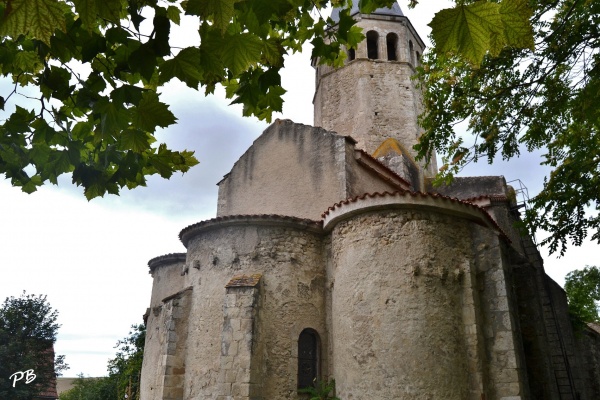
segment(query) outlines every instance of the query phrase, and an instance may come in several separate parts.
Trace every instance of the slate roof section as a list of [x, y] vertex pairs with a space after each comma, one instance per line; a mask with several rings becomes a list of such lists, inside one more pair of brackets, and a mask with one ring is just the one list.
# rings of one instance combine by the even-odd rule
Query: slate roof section
[[[403, 12], [397, 2], [394, 2], [391, 8], [386, 7], [378, 8], [373, 12], [369, 15], [395, 16], [404, 16]], [[339, 22], [339, 15], [342, 9], [341, 7], [335, 7], [332, 11], [331, 17], [335, 22]], [[352, 16], [360, 13], [359, 8], [359, 0], [353, 0], [353, 5], [351, 9], [350, 14]]]

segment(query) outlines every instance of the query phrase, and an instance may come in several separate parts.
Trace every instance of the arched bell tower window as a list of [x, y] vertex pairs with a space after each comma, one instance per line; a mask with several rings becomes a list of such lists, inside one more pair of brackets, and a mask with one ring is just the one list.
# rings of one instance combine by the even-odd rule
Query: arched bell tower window
[[367, 54], [369, 59], [377, 59], [379, 58], [378, 51], [378, 40], [379, 36], [377, 32], [373, 31], [368, 31], [366, 36], [367, 40]]
[[350, 48], [348, 51], [348, 60], [351, 61], [355, 59], [356, 58], [355, 49]]
[[304, 329], [301, 333], [298, 340], [298, 389], [300, 389], [313, 386], [315, 381], [318, 380], [318, 375], [320, 351], [320, 342], [318, 333], [312, 329]]
[[388, 60], [392, 61], [396, 61], [398, 60], [397, 53], [397, 48], [398, 36], [394, 33], [390, 33], [386, 36], [387, 52], [387, 56]]
[[416, 52], [416, 66], [420, 65], [421, 63], [421, 56], [419, 52]]
[[409, 58], [412, 65], [414, 66], [415, 64], [414, 47], [412, 41], [409, 40]]

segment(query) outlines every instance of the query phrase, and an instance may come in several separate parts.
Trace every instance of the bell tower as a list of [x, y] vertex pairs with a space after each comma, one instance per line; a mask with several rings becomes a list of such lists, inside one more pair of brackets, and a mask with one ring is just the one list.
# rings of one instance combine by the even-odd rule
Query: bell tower
[[[357, 4], [352, 7], [351, 14], [367, 38], [355, 49], [347, 49], [347, 57], [344, 67], [338, 68], [313, 63], [316, 70], [316, 89], [314, 99], [314, 124], [337, 133], [350, 136], [357, 140], [357, 146], [385, 163], [401, 175], [406, 175], [400, 170], [418, 170], [420, 182], [424, 177], [434, 175], [438, 170], [434, 159], [425, 169], [424, 162], [414, 163], [416, 152], [413, 148], [422, 132], [418, 124], [418, 115], [423, 111], [420, 91], [411, 77], [419, 64], [425, 45], [396, 2], [391, 8], [379, 8], [371, 14], [361, 14]], [[331, 18], [338, 23], [340, 8], [334, 8]]]

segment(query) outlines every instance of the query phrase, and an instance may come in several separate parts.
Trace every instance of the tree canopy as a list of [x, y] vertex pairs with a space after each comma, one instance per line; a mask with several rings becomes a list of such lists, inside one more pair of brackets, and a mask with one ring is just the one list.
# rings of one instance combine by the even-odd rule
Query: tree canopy
[[135, 400], [140, 398], [140, 382], [146, 331], [144, 324], [138, 325], [133, 325], [128, 337], [123, 340], [118, 341], [117, 346], [118, 350], [115, 358], [108, 361], [108, 376], [97, 378], [84, 378], [82, 374], [74, 383], [74, 388], [60, 394], [60, 400], [117, 400], [124, 399]]
[[575, 270], [567, 274], [565, 278], [565, 290], [569, 303], [570, 312], [579, 319], [584, 322], [600, 322], [599, 310], [600, 294], [600, 269], [595, 266], [587, 266], [582, 270]]
[[[313, 45], [313, 57], [330, 64], [342, 65], [345, 55], [341, 47], [355, 47], [364, 37], [347, 10], [341, 13], [335, 30], [333, 20], [321, 16], [320, 12], [328, 5], [351, 7], [350, 0], [112, 0], [1, 0], [0, 5], [0, 75], [12, 78], [13, 85], [9, 93], [0, 93], [0, 110], [10, 107], [11, 113], [0, 126], [0, 172], [28, 194], [47, 181], [56, 184], [58, 175], [71, 173], [73, 183], [82, 186], [88, 200], [106, 193], [118, 194], [123, 187], [132, 188], [145, 184], [147, 176], [155, 174], [167, 178], [176, 172], [185, 172], [197, 163], [192, 151], [176, 151], [156, 142], [155, 131], [176, 123], [176, 117], [160, 99], [160, 88], [174, 78], [210, 94], [221, 84], [233, 103], [243, 104], [243, 114], [270, 120], [273, 112], [281, 111], [284, 90], [279, 74], [284, 62], [283, 56], [300, 50], [307, 40]], [[477, 63], [489, 49], [494, 52], [506, 45], [531, 46], [531, 32], [525, 7], [526, 0], [503, 0], [459, 5], [432, 22], [434, 34], [447, 39], [440, 47], [445, 51], [455, 51]], [[171, 33], [184, 14], [197, 19], [199, 43], [181, 49]], [[360, 12], [368, 13], [379, 7], [392, 5], [393, 0], [361, 0]], [[28, 85], [40, 91], [32, 95], [23, 90]], [[32, 101], [37, 102], [37, 107], [28, 106]]]
[[[0, 399], [28, 400], [54, 384], [56, 375], [68, 367], [64, 362], [64, 356], [55, 357], [53, 347], [59, 326], [56, 322], [58, 312], [52, 309], [45, 296], [38, 296], [24, 293], [18, 298], [12, 297], [6, 298], [0, 309]], [[24, 376], [11, 378], [12, 374], [33, 370], [34, 380], [28, 383]]]
[[[426, 132], [418, 146], [421, 155], [425, 156], [434, 149], [445, 156], [441, 179], [450, 177], [469, 162], [487, 158], [490, 163], [498, 156], [507, 159], [518, 156], [523, 149], [529, 151], [540, 149], [545, 152], [543, 163], [553, 168], [544, 182], [543, 190], [531, 200], [531, 209], [527, 211], [526, 220], [532, 231], [543, 230], [550, 233], [540, 244], [549, 246], [550, 253], [564, 254], [568, 243], [580, 245], [587, 236], [600, 243], [600, 91], [600, 2], [593, 0], [541, 0], [531, 2], [535, 52], [527, 46], [509, 47], [486, 53], [481, 64], [475, 65], [452, 53], [435, 51], [428, 54], [419, 73], [425, 92], [425, 105], [428, 111], [420, 120]], [[458, 135], [454, 127], [464, 121], [468, 124], [469, 139]]]

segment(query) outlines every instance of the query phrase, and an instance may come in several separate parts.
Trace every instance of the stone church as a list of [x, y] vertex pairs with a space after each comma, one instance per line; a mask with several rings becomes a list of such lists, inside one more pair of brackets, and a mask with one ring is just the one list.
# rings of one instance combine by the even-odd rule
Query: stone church
[[564, 291], [545, 274], [541, 258], [532, 240], [512, 227], [520, 217], [514, 191], [501, 176], [457, 178], [450, 187], [434, 188], [429, 184], [437, 165], [415, 162], [413, 146], [421, 134], [416, 118], [421, 112], [420, 93], [411, 79], [425, 45], [397, 4], [367, 15], [351, 10], [367, 37], [356, 50], [349, 50], [345, 65], [337, 69], [316, 64], [315, 127], [279, 119], [264, 131], [219, 183], [217, 217], [184, 228], [179, 235], [188, 252], [161, 256], [148, 261], [153, 280], [142, 374], [142, 400], [217, 399], [306, 399], [298, 390], [319, 381], [336, 380], [336, 396], [343, 400], [451, 400], [600, 399], [600, 335], [592, 328], [572, 329]]

